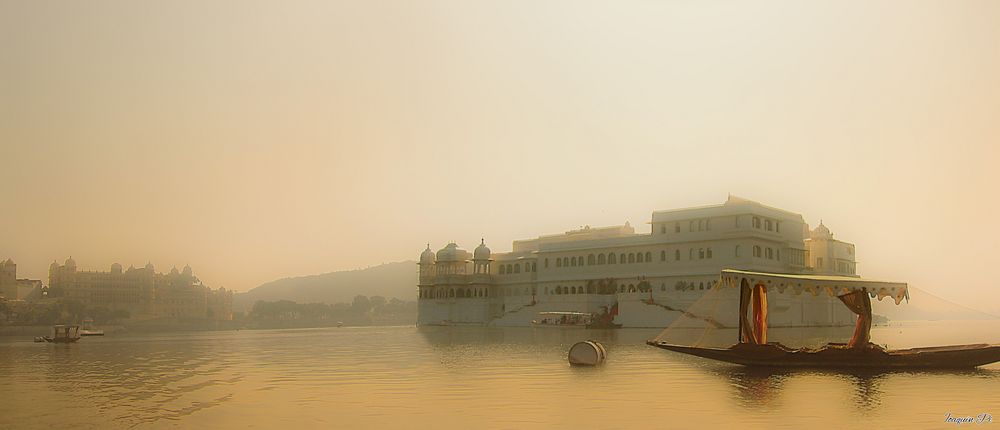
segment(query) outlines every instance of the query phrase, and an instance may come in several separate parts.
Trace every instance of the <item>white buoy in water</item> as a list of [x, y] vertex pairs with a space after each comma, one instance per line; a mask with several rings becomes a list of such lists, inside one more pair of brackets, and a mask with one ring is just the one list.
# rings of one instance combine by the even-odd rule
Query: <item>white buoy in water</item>
[[595, 341], [584, 341], [574, 344], [570, 349], [568, 355], [568, 360], [571, 365], [578, 365], [593, 366], [601, 364], [606, 360], [607, 353], [603, 345]]

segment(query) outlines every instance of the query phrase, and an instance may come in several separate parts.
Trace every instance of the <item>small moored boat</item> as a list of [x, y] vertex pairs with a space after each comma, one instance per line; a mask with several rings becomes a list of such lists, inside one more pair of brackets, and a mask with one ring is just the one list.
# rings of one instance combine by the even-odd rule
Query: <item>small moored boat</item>
[[[723, 270], [716, 288], [740, 287], [739, 326], [738, 343], [728, 348], [710, 348], [670, 344], [657, 340], [647, 341], [649, 345], [685, 354], [748, 366], [781, 367], [868, 368], [893, 369], [922, 368], [970, 368], [1000, 361], [1000, 345], [978, 344], [887, 350], [870, 342], [870, 330], [872, 321], [871, 298], [892, 298], [897, 305], [908, 296], [907, 285], [903, 283], [878, 282], [843, 276], [812, 276], [764, 273], [733, 270]], [[824, 294], [836, 297], [858, 316], [853, 336], [847, 344], [830, 343], [820, 348], [789, 348], [777, 342], [767, 342], [767, 293]]]
[[52, 343], [72, 343], [78, 341], [80, 338], [80, 331], [78, 325], [54, 325], [52, 331], [52, 336], [47, 336], [43, 337], [44, 341]]
[[83, 325], [80, 331], [80, 336], [104, 336], [104, 331], [93, 327], [93, 320], [89, 318], [83, 320]]
[[568, 312], [550, 311], [548, 312], [539, 312], [537, 319], [531, 321], [532, 325], [538, 327], [572, 327], [585, 328], [592, 323], [594, 315], [590, 313], [578, 312]]

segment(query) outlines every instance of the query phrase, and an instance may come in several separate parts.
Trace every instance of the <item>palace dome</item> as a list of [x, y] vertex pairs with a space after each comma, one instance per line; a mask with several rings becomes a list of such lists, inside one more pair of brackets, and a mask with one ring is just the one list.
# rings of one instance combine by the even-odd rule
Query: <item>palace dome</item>
[[426, 249], [421, 253], [420, 258], [420, 264], [433, 264], [435, 261], [435, 253], [430, 248], [428, 244]]
[[75, 260], [71, 257], [70, 257], [66, 260], [64, 265], [67, 267], [76, 268], [76, 264]]
[[491, 251], [485, 244], [484, 238], [482, 239], [480, 244], [474, 251], [474, 260], [489, 260], [491, 256]]
[[831, 231], [824, 225], [822, 221], [820, 221], [820, 224], [812, 231], [811, 238], [816, 239], [829, 239], [833, 237]]
[[436, 258], [438, 262], [446, 261], [462, 261], [468, 259], [468, 252], [458, 248], [456, 243], [452, 242], [447, 245], [436, 253]]

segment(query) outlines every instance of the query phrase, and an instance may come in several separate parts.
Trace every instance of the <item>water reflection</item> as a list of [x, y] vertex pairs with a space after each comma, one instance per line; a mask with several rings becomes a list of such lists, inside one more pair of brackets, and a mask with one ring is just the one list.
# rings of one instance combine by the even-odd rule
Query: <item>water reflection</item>
[[995, 380], [1000, 378], [1000, 369], [940, 369], [914, 370], [844, 369], [796, 369], [749, 367], [734, 365], [720, 365], [708, 368], [708, 372], [726, 380], [733, 389], [737, 403], [745, 408], [753, 410], [780, 402], [785, 385], [800, 379], [834, 379], [845, 383], [853, 388], [851, 398], [858, 411], [863, 414], [882, 405], [883, 386], [889, 379], [911, 377], [923, 379], [930, 377], [969, 377]]
[[473, 327], [451, 326], [418, 326], [417, 330], [426, 342], [435, 347], [444, 347], [460, 345], [478, 345], [501, 344], [516, 345], [561, 346], [585, 340], [595, 340], [607, 345], [634, 345], [643, 344], [648, 339], [653, 338], [659, 333], [659, 329], [630, 329], [626, 330], [614, 329], [596, 329], [549, 327]]

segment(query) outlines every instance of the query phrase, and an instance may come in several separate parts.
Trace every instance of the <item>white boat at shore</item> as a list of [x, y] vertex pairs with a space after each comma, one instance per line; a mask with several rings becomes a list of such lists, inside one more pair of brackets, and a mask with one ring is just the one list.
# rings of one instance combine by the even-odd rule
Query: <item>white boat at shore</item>
[[531, 321], [532, 326], [539, 327], [573, 327], [586, 328], [593, 322], [594, 315], [590, 313], [578, 312], [568, 312], [550, 311], [548, 312], [538, 312], [538, 319]]
[[104, 336], [104, 330], [96, 329], [93, 326], [93, 320], [89, 318], [83, 320], [83, 326], [80, 328], [79, 333], [80, 336]]

